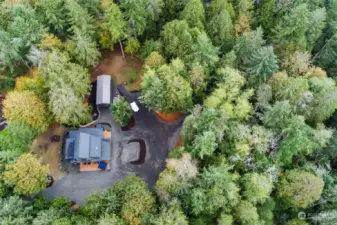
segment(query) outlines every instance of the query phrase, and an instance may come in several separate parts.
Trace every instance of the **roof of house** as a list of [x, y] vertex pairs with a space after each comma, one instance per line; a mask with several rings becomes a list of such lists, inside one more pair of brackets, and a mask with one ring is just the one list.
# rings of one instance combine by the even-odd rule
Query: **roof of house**
[[81, 128], [75, 131], [69, 131], [65, 138], [65, 159], [73, 162], [92, 161], [110, 160], [111, 156], [110, 143], [109, 139], [105, 139], [103, 135], [103, 128]]
[[111, 76], [109, 75], [102, 75], [97, 77], [97, 86], [96, 91], [97, 89], [96, 98], [96, 103], [97, 105], [106, 104], [110, 104], [111, 102], [111, 97], [110, 99], [111, 91]]

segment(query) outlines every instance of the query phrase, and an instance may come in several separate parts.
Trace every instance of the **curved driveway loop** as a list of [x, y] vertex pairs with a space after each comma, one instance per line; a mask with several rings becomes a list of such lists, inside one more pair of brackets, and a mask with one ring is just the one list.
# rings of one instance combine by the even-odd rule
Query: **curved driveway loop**
[[[136, 174], [144, 179], [148, 184], [150, 188], [154, 185], [160, 173], [165, 167], [165, 161], [168, 155], [169, 149], [173, 148], [179, 135], [184, 118], [172, 123], [166, 123], [157, 118], [155, 114], [151, 112], [142, 104], [138, 100], [140, 92], [132, 93], [128, 92], [121, 84], [117, 88], [129, 103], [135, 101], [140, 109], [137, 113], [133, 112], [137, 124], [129, 131], [122, 131], [120, 126], [115, 123], [109, 108], [100, 108], [101, 115], [99, 119], [98, 123], [107, 123], [111, 125], [112, 133], [112, 148], [111, 170], [98, 172], [87, 172], [77, 173], [71, 172], [61, 180], [56, 183], [51, 187], [41, 192], [50, 198], [58, 196], [64, 196], [83, 205], [84, 199], [96, 190], [101, 189], [103, 190], [110, 187], [118, 180], [128, 175]], [[144, 139], [146, 146], [146, 153], [145, 162], [140, 165], [134, 165], [130, 163], [122, 163], [121, 158], [123, 147], [132, 139]]]

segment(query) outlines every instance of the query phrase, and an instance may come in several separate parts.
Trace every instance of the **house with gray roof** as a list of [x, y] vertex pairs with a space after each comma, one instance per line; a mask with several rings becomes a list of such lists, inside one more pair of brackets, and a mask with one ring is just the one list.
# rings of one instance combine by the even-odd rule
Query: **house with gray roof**
[[103, 129], [101, 128], [81, 128], [74, 131], [69, 131], [65, 138], [65, 160], [72, 162], [96, 162], [106, 160], [111, 160], [111, 148], [110, 139], [104, 138]]

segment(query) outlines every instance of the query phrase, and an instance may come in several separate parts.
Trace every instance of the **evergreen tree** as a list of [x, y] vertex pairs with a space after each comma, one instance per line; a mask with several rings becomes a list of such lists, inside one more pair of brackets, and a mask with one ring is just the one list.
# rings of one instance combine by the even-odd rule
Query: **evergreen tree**
[[192, 62], [198, 63], [203, 66], [206, 71], [208, 72], [212, 71], [219, 59], [218, 56], [218, 52], [219, 48], [213, 46], [211, 41], [205, 32], [202, 32], [202, 33], [198, 35], [196, 41], [193, 45], [192, 48], [192, 52], [187, 58]]
[[260, 219], [264, 224], [269, 225], [274, 225], [274, 217], [273, 213], [275, 206], [276, 205], [274, 200], [271, 198], [269, 199], [267, 199], [263, 204], [258, 207], [258, 212]]
[[126, 36], [125, 29], [126, 23], [123, 18], [123, 16], [117, 4], [111, 3], [110, 7], [104, 10], [104, 14], [102, 26], [101, 25], [102, 30], [100, 36], [100, 44], [105, 48], [110, 48], [112, 49], [114, 44], [118, 42], [121, 44], [121, 40], [123, 40]]
[[186, 1], [167, 0], [166, 0], [162, 0], [164, 1], [164, 9], [165, 9], [163, 13], [163, 20], [167, 22], [171, 21], [177, 18], [179, 18], [179, 16], [181, 12], [184, 8]]
[[265, 40], [263, 40], [263, 32], [261, 27], [258, 27], [255, 31], [246, 32], [238, 38], [234, 47], [234, 49], [238, 57], [240, 63], [242, 63], [243, 59], [252, 55], [253, 52], [260, 48], [265, 44]]
[[166, 57], [167, 59], [171, 59], [177, 57], [184, 59], [187, 55], [191, 53], [192, 50], [193, 40], [189, 27], [186, 21], [184, 20], [173, 20], [165, 25], [161, 33], [163, 49]]
[[146, 26], [147, 20], [146, 10], [146, 6], [148, 2], [147, 0], [120, 0], [120, 6], [123, 12], [123, 15], [128, 25], [126, 29], [127, 33], [131, 36], [136, 37], [143, 34], [144, 31]]
[[327, 27], [329, 34], [329, 36], [333, 36], [337, 31], [337, 0], [330, 0], [328, 1], [327, 10]]
[[79, 29], [75, 28], [74, 30], [74, 34], [71, 40], [69, 41], [68, 42], [66, 46], [67, 50], [72, 57], [81, 65], [85, 67], [91, 67], [95, 66], [98, 62], [101, 55], [96, 46], [96, 42], [92, 41], [90, 37], [82, 33]]
[[93, 23], [93, 17], [88, 13], [87, 9], [83, 8], [76, 0], [65, 0], [65, 8], [67, 12], [66, 15], [67, 13], [68, 20], [71, 26], [69, 30], [74, 33], [76, 28], [80, 30], [82, 33], [87, 35], [92, 36], [95, 34], [95, 27]]
[[205, 16], [205, 11], [202, 2], [199, 0], [189, 0], [186, 5], [184, 9], [181, 14], [181, 18], [182, 20], [186, 20], [189, 26], [189, 27], [193, 28], [194, 27], [198, 28], [200, 31], [204, 30]]
[[199, 215], [212, 216], [216, 214], [219, 210], [226, 210], [234, 208], [238, 204], [239, 200], [239, 189], [235, 182], [235, 177], [232, 173], [228, 172], [228, 168], [224, 165], [220, 165], [216, 166], [212, 165], [204, 169], [202, 174], [200, 174], [200, 178], [197, 182], [196, 186], [192, 188], [192, 190], [187, 191], [183, 199], [183, 203], [189, 208], [187, 208], [192, 214], [197, 216]]
[[308, 20], [309, 13], [308, 8], [306, 4], [302, 4], [295, 7], [290, 10], [289, 13], [285, 14], [280, 20], [273, 31], [275, 35], [275, 40], [277, 44], [277, 48], [281, 48], [287, 45], [291, 44], [295, 45], [298, 49], [302, 51], [306, 49], [306, 37], [305, 35], [307, 30], [309, 19]]
[[49, 107], [55, 118], [59, 123], [66, 124], [74, 126], [79, 126], [87, 123], [91, 121], [90, 109], [87, 104], [83, 104], [83, 100], [81, 96], [75, 95], [74, 91], [68, 85], [61, 80], [51, 84], [49, 97], [50, 101], [49, 103]]
[[206, 74], [204, 67], [202, 66], [198, 63], [193, 63], [189, 72], [188, 73], [188, 79], [191, 85], [191, 87], [193, 91], [194, 97], [193, 95], [194, 99], [197, 98], [202, 97], [203, 93], [206, 89], [209, 78], [209, 76], [210, 75]]
[[208, 19], [209, 19], [218, 14], [224, 9], [225, 10], [228, 12], [232, 20], [236, 19], [235, 18], [235, 11], [233, 6], [231, 2], [232, 1], [224, 0], [214, 0], [212, 1], [211, 1], [207, 11]]
[[11, 34], [12, 38], [17, 38], [21, 40], [23, 54], [25, 50], [29, 49], [31, 45], [39, 43], [45, 30], [41, 23], [39, 21], [36, 15], [34, 10], [28, 6], [18, 5], [20, 6], [12, 7], [11, 10], [12, 18], [13, 20], [8, 28], [8, 32]]
[[0, 57], [1, 65], [0, 65], [2, 69], [7, 69], [7, 68], [13, 71], [15, 67], [15, 62], [23, 60], [21, 54], [20, 49], [22, 45], [22, 43], [20, 39], [16, 39], [11, 38], [9, 33], [5, 31], [1, 30], [0, 31]]
[[274, 82], [271, 82], [273, 90], [273, 96], [275, 100], [280, 101], [289, 100], [290, 103], [295, 106], [298, 104], [303, 97], [308, 90], [309, 92], [309, 87], [308, 80], [302, 77], [289, 77], [289, 78], [282, 80]]
[[69, 61], [69, 56], [65, 53], [55, 49], [54, 49], [49, 53], [47, 54], [39, 68], [40, 70], [40, 75], [42, 79], [47, 87], [55, 86], [54, 83], [60, 81], [66, 83], [72, 90], [76, 96], [81, 96], [89, 94], [91, 88], [89, 76], [87, 69], [84, 68], [77, 64], [71, 63]]
[[147, 213], [150, 213], [154, 211], [154, 206], [155, 200], [151, 193], [148, 189], [147, 184], [140, 178], [136, 176], [129, 176], [124, 179], [115, 183], [113, 187], [113, 190], [117, 195], [122, 203], [121, 210], [121, 216], [124, 220], [126, 222], [131, 225], [141, 225], [142, 216]]
[[51, 224], [56, 220], [57, 220], [61, 218], [67, 214], [67, 212], [63, 209], [59, 209], [51, 207], [50, 209], [40, 211], [34, 219], [32, 224], [34, 225], [38, 225]]
[[22, 199], [18, 196], [10, 196], [6, 198], [0, 198], [0, 220], [2, 223], [13, 224], [26, 224], [31, 222], [33, 218], [32, 213], [33, 215], [33, 209], [30, 205], [29, 207], [29, 202]]
[[42, 20], [49, 28], [49, 31], [56, 34], [61, 36], [65, 36], [65, 30], [68, 26], [66, 18], [64, 17], [65, 13], [64, 0], [41, 0], [36, 3], [37, 8], [37, 12], [39, 13]]
[[293, 116], [292, 108], [288, 101], [277, 101], [273, 106], [269, 107], [268, 108], [268, 109], [261, 118], [265, 126], [270, 128], [277, 129], [282, 129], [288, 126], [291, 121], [291, 119]]
[[157, 70], [150, 69], [145, 72], [141, 85], [142, 89], [142, 100], [147, 106], [151, 110], [158, 111], [164, 113], [185, 112], [191, 107], [192, 103], [192, 90], [188, 82], [183, 78], [180, 75], [181, 70], [176, 71], [172, 63], [169, 65], [163, 65]]
[[243, 62], [245, 69], [246, 72], [249, 77], [249, 81], [253, 83], [257, 83], [257, 82], [261, 83], [266, 81], [270, 76], [277, 72], [278, 68], [277, 59], [276, 55], [274, 53], [272, 45], [267, 47], [263, 47], [253, 52], [252, 55], [244, 58]]
[[225, 53], [229, 51], [233, 47], [234, 43], [234, 28], [232, 20], [229, 13], [224, 9], [218, 13], [211, 17], [208, 24], [208, 33], [214, 45], [219, 46], [221, 50], [221, 52]]
[[316, 77], [312, 77], [314, 78], [309, 79], [309, 83], [310, 89], [313, 94], [314, 99], [312, 103], [312, 110], [310, 113], [309, 117], [310, 121], [315, 123], [324, 121], [332, 115], [333, 113], [337, 108], [337, 89], [336, 84], [334, 80], [330, 78], [326, 78], [326, 77], [321, 79]]
[[161, 209], [158, 215], [154, 215], [152, 219], [151, 220], [150, 224], [155, 225], [174, 225], [178, 224], [183, 225], [188, 225], [188, 221], [186, 216], [185, 216], [183, 211], [182, 211], [178, 201], [174, 201], [169, 203], [169, 206], [166, 207], [166, 206]]
[[337, 69], [337, 65], [336, 60], [334, 60], [337, 56], [337, 34], [335, 34], [329, 39], [321, 50], [317, 54], [313, 59], [318, 65], [327, 71], [329, 75], [334, 76], [335, 73], [336, 75]]
[[0, 54], [1, 66], [4, 70], [9, 69], [13, 72], [16, 65], [20, 62], [26, 64], [28, 63], [25, 57], [29, 50], [31, 46], [40, 42], [42, 38], [42, 34], [45, 30], [42, 25], [37, 18], [35, 11], [31, 7], [22, 5], [18, 5], [15, 7], [10, 7], [9, 10], [7, 19], [11, 21], [8, 25], [7, 30], [3, 29], [0, 32], [0, 47], [1, 45]]
[[[225, 120], [226, 122], [225, 115], [222, 111], [213, 109], [213, 108], [203, 110], [196, 108], [191, 116], [185, 121], [184, 126], [185, 127], [182, 131], [182, 137], [185, 144], [185, 149], [190, 152], [196, 158], [205, 159], [203, 158], [211, 157], [217, 149], [219, 144], [223, 138], [223, 134], [226, 127], [220, 126]], [[215, 124], [215, 120], [222, 121], [221, 124]]]
[[307, 48], [307, 49], [310, 53], [314, 47], [316, 42], [318, 39], [322, 34], [322, 32], [326, 25], [326, 12], [325, 8], [319, 8], [314, 11], [310, 13], [308, 24], [308, 27], [306, 32]]
[[218, 219], [218, 225], [232, 225], [233, 223], [233, 217], [231, 215], [225, 214], [222, 213]]
[[124, 221], [120, 218], [114, 214], [105, 214], [105, 215], [101, 217], [98, 221], [98, 225], [125, 225]]
[[91, 218], [95, 219], [102, 218], [102, 215], [106, 214], [111, 215], [112, 215], [120, 211], [121, 203], [122, 203], [115, 192], [110, 188], [105, 191], [95, 192], [88, 197], [85, 201], [85, 211], [89, 216]]
[[266, 34], [268, 35], [274, 26], [275, 22], [275, 0], [265, 0], [260, 4], [259, 9], [259, 14], [260, 16], [258, 20], [261, 25], [265, 31]]
[[332, 135], [331, 131], [323, 129], [316, 131], [306, 124], [305, 123], [303, 117], [293, 117], [288, 126], [283, 130], [284, 138], [281, 142], [279, 150], [277, 157], [280, 163], [287, 165], [292, 164], [294, 156], [305, 155], [312, 153], [315, 149], [320, 148], [325, 146]]
[[247, 201], [241, 201], [236, 208], [234, 214], [235, 212], [235, 216], [241, 224], [254, 224], [254, 223], [258, 224], [259, 222], [259, 216], [257, 212], [257, 208], [251, 203]]
[[246, 173], [242, 178], [243, 185], [244, 189], [243, 196], [249, 201], [254, 204], [258, 202], [264, 202], [270, 195], [273, 188], [273, 184], [271, 178], [267, 176], [261, 174], [253, 173]]
[[252, 10], [253, 10], [254, 4], [253, 6], [254, 2], [253, 0], [239, 0], [237, 3], [237, 11], [238, 15], [245, 15], [249, 17], [252, 16], [250, 15]]
[[146, 6], [146, 11], [147, 17], [151, 20], [149, 21], [155, 22], [159, 20], [163, 13], [164, 5], [164, 0], [151, 0], [153, 1], [149, 1], [147, 7]]

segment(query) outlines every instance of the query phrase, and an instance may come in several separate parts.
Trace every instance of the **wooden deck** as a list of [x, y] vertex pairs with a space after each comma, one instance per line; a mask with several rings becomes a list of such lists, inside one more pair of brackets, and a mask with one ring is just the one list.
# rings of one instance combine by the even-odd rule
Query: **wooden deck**
[[111, 131], [103, 131], [103, 134], [104, 138], [109, 139], [111, 139]]
[[[80, 164], [80, 172], [97, 171], [102, 171], [102, 170], [98, 168], [98, 166], [99, 162], [83, 162], [81, 163]], [[104, 160], [107, 164], [106, 170], [110, 170], [110, 161], [108, 160]]]

